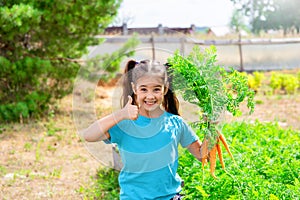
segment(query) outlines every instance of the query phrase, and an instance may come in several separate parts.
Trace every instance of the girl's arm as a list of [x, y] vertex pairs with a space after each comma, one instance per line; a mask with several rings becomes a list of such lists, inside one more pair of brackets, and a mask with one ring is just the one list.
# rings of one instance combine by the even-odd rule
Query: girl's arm
[[202, 143], [198, 140], [194, 142], [187, 147], [187, 148], [192, 155], [197, 159], [200, 161], [201, 161], [200, 150], [201, 144]]
[[138, 115], [138, 108], [136, 105], [132, 105], [132, 100], [131, 96], [128, 96], [129, 99], [127, 103], [124, 108], [111, 114], [96, 121], [92, 124], [86, 129], [84, 130], [82, 134], [84, 139], [89, 142], [93, 142], [100, 141], [106, 139], [108, 139], [110, 136], [108, 132], [108, 130], [121, 121], [125, 119], [129, 119], [133, 120], [137, 119]]

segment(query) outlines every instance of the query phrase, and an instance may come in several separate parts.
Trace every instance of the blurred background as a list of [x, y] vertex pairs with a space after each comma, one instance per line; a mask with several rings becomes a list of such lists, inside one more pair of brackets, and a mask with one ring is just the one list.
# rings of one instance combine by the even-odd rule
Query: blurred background
[[[47, 0], [43, 1], [31, 0], [0, 0], [0, 199], [118, 199], [118, 164], [113, 147], [102, 142], [88, 143], [82, 140], [81, 131], [97, 119], [110, 113], [119, 105], [120, 79], [125, 63], [130, 59], [154, 59], [163, 63], [177, 51], [183, 56], [189, 55], [195, 45], [204, 50], [213, 44], [217, 48], [217, 64], [227, 69], [232, 67], [246, 76], [248, 87], [255, 91], [255, 112], [251, 115], [247, 114], [246, 104], [240, 107], [244, 114], [235, 119], [230, 116], [224, 120], [224, 131], [237, 162], [233, 164], [231, 160], [225, 157], [229, 173], [222, 172], [218, 162], [216, 175], [221, 179], [212, 180], [207, 169], [202, 170], [200, 165], [187, 154], [183, 153], [180, 162], [182, 166], [179, 171], [187, 181], [185, 192], [187, 199], [299, 199], [299, 180], [300, 102], [299, 98], [300, 78], [300, 0], [146, 0], [141, 1], [135, 0]], [[199, 112], [187, 102], [182, 101], [182, 114], [190, 122], [198, 118]]]

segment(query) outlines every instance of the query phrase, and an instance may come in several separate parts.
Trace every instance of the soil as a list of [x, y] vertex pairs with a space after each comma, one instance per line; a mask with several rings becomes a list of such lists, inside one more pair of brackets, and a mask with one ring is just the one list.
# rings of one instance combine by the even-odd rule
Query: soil
[[[58, 112], [43, 119], [36, 121], [32, 121], [25, 124], [24, 123], [0, 125], [0, 199], [36, 199], [70, 199], [74, 200], [79, 199], [83, 199], [82, 188], [89, 188], [92, 184], [98, 168], [104, 165], [88, 152], [86, 146], [77, 133], [76, 126], [74, 125], [72, 109], [72, 94], [62, 100], [59, 104]], [[240, 120], [245, 120], [249, 122], [256, 120], [267, 122], [276, 122], [284, 128], [300, 129], [300, 100], [299, 95], [295, 96], [279, 95], [270, 96], [258, 95], [256, 98], [257, 103], [255, 111], [252, 115], [244, 115], [238, 118], [234, 118], [228, 115], [223, 119], [227, 121]], [[96, 108], [99, 117], [111, 112], [112, 96], [115, 90], [115, 86], [98, 86], [96, 98], [97, 104]], [[182, 115], [187, 121], [191, 121], [195, 119], [197, 114], [193, 106], [185, 102], [182, 102]], [[244, 113], [248, 112], [244, 104], [242, 107]]]

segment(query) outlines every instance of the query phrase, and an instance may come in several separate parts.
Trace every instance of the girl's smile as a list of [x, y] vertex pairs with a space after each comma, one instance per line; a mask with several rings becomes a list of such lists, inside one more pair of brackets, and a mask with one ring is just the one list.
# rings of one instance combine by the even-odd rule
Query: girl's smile
[[135, 92], [136, 96], [136, 101], [139, 107], [139, 113], [142, 115], [149, 117], [157, 117], [161, 115], [163, 111], [160, 107], [163, 101], [163, 99], [166, 89], [161, 79], [153, 76], [147, 77], [148, 76], [144, 76], [137, 80], [136, 85], [133, 84], [133, 88]]

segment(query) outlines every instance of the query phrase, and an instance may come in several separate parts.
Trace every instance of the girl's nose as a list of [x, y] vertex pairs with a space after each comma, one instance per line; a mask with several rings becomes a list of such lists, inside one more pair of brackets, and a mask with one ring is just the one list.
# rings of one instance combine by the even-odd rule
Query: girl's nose
[[147, 92], [146, 98], [149, 99], [155, 98], [155, 97], [150, 91], [148, 94]]

